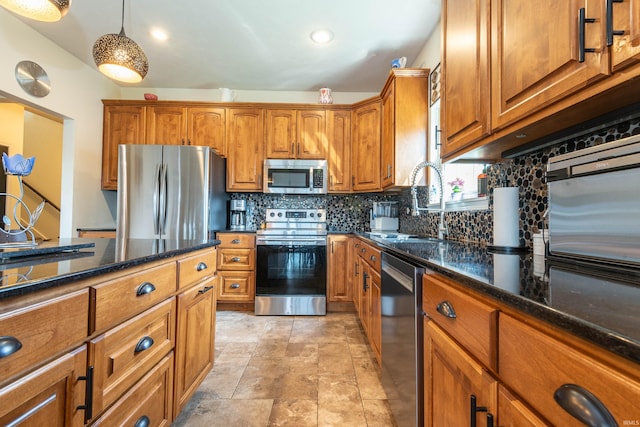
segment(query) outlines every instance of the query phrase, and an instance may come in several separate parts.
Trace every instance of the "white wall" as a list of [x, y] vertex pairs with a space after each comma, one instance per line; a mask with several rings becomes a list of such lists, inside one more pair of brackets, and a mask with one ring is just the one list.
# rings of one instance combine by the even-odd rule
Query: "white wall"
[[432, 70], [435, 66], [439, 64], [441, 60], [441, 21], [438, 21], [427, 41], [413, 63], [411, 67], [428, 68]]
[[[115, 216], [115, 194], [100, 191], [101, 154], [102, 142], [102, 98], [114, 98], [120, 95], [119, 88], [93, 68], [85, 64], [33, 30], [4, 9], [0, 8], [0, 50], [2, 57], [0, 64], [0, 91], [19, 99], [24, 103], [64, 118], [61, 196], [61, 237], [76, 237], [75, 228], [83, 226], [113, 225]], [[24, 92], [18, 85], [14, 77], [14, 68], [21, 60], [31, 60], [41, 65], [48, 73], [52, 88], [51, 93], [43, 98], [32, 97]]]

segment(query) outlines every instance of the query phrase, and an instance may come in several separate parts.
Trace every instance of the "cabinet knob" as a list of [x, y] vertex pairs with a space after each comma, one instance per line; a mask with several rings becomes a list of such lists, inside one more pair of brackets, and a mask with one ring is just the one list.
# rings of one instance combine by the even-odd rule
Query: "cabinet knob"
[[240, 262], [241, 260], [241, 258], [239, 257], [232, 257], [231, 260], [233, 262]]
[[134, 427], [148, 427], [150, 424], [150, 420], [148, 416], [144, 415], [143, 415], [135, 422]]
[[7, 357], [19, 351], [22, 347], [22, 343], [16, 338], [12, 336], [0, 336], [0, 359]]
[[554, 396], [554, 400], [567, 412], [572, 416], [580, 421], [590, 427], [617, 427], [618, 425], [612, 415], [603, 403], [589, 391], [575, 384], [564, 384], [555, 391]]
[[455, 319], [457, 316], [453, 306], [452, 305], [449, 301], [443, 301], [438, 304], [437, 304], [436, 308], [437, 312], [446, 317], [451, 319]]
[[202, 262], [199, 262], [196, 268], [197, 271], [202, 271], [207, 269], [208, 267], [206, 263]]
[[233, 244], [240, 244], [240, 239], [234, 239], [230, 242]]
[[240, 288], [240, 284], [236, 283], [234, 283], [230, 285], [231, 290], [232, 289], [236, 289]]
[[370, 257], [370, 261], [375, 262], [376, 262], [377, 259], [375, 255], [371, 255]]
[[146, 350], [147, 350], [153, 346], [154, 342], [154, 341], [151, 337], [147, 336], [146, 336], [142, 338], [141, 338], [136, 345], [134, 351], [135, 354], [137, 354]]
[[136, 292], [136, 296], [141, 296], [149, 294], [157, 289], [155, 287], [152, 283], [148, 282], [144, 282], [137, 288]]
[[366, 252], [366, 248], [362, 248], [361, 251], [361, 253], [365, 253]]

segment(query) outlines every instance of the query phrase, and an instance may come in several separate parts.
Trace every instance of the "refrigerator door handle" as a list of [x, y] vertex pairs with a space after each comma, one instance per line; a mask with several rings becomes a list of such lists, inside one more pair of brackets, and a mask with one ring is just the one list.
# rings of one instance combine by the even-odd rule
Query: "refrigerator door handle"
[[161, 167], [160, 184], [160, 214], [159, 221], [161, 238], [165, 234], [167, 214], [167, 175], [167, 167], [166, 163], [162, 163]]
[[159, 210], [160, 186], [162, 171], [162, 164], [159, 164], [156, 169], [155, 184], [152, 201], [153, 207], [154, 234], [159, 235], [160, 233], [160, 215]]

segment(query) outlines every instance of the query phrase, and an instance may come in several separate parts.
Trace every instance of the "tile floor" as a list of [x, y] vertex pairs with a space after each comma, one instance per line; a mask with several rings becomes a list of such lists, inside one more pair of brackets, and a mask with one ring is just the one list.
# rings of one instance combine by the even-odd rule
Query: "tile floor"
[[331, 313], [326, 316], [257, 316], [249, 312], [219, 311], [217, 315], [215, 363], [212, 370], [174, 423], [174, 427], [211, 427], [220, 426], [229, 427], [306, 426], [381, 427], [396, 426], [379, 379], [379, 369], [355, 313]]

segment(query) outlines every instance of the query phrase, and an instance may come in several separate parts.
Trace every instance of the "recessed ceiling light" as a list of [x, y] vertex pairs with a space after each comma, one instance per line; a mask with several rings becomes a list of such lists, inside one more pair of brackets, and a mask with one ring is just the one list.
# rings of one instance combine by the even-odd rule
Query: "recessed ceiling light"
[[310, 36], [312, 40], [316, 43], [320, 44], [324, 44], [328, 43], [332, 40], [334, 35], [333, 34], [330, 30], [324, 29], [319, 29], [314, 31], [313, 31]]
[[150, 33], [153, 38], [160, 41], [164, 41], [168, 40], [169, 37], [166, 31], [160, 28], [155, 27], [151, 29]]

